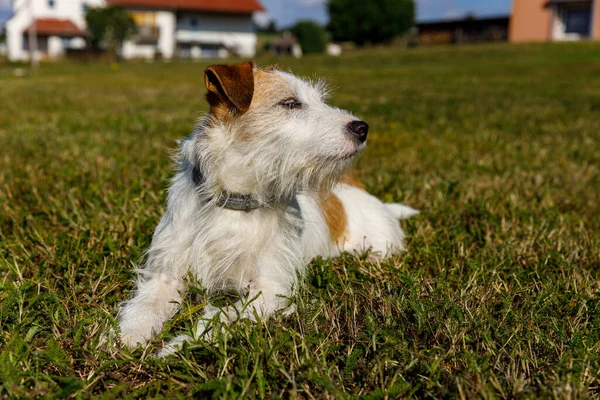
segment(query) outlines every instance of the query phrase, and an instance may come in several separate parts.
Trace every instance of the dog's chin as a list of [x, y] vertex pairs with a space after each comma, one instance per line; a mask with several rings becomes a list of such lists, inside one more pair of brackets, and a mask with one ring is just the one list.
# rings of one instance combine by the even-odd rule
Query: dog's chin
[[366, 147], [366, 143], [360, 143], [362, 144], [356, 146], [352, 151], [345, 153], [341, 154], [339, 158], [342, 161], [353, 161], [363, 152]]
[[340, 153], [334, 156], [330, 156], [327, 161], [332, 168], [331, 175], [328, 179], [335, 181], [342, 177], [346, 173], [347, 169], [351, 167], [355, 162], [362, 152], [364, 151], [365, 147], [364, 145], [360, 145], [351, 151]]

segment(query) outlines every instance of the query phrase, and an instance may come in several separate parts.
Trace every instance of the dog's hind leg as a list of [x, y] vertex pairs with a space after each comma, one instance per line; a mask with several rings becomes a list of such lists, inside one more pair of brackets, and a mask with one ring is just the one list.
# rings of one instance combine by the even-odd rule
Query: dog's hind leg
[[156, 273], [149, 275], [145, 275], [139, 279], [134, 297], [123, 305], [120, 312], [120, 333], [122, 343], [131, 348], [139, 344], [143, 345], [151, 338], [152, 334], [160, 332], [164, 322], [176, 312], [182, 293], [186, 289], [182, 279], [165, 273]]

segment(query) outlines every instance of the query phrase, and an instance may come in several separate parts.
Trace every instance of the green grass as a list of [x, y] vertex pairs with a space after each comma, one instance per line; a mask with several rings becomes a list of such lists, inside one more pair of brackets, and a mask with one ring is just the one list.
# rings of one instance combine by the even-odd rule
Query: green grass
[[363, 117], [371, 126], [369, 147], [356, 167], [368, 190], [386, 201], [400, 201], [422, 210], [422, 215], [403, 223], [409, 236], [407, 254], [376, 264], [348, 255], [336, 260], [315, 260], [297, 298], [297, 313], [254, 325], [239, 321], [213, 343], [190, 345], [182, 355], [163, 362], [150, 357], [166, 341], [190, 327], [205, 303], [186, 299], [183, 309], [146, 351], [99, 346], [101, 335], [113, 326], [119, 302], [131, 296], [132, 268], [146, 247], [164, 207], [166, 183], [172, 172], [169, 155], [178, 139], [190, 133], [196, 117], [205, 110], [202, 63], [126, 64], [113, 71], [106, 65], [44, 64], [35, 77], [13, 77], [8, 63], [0, 66], [0, 397], [203, 397], [344, 397], [583, 398], [600, 397], [600, 43], [472, 46], [400, 50], [378, 49], [347, 54], [340, 58], [313, 57], [275, 60], [305, 76], [328, 76], [336, 89], [331, 102]]

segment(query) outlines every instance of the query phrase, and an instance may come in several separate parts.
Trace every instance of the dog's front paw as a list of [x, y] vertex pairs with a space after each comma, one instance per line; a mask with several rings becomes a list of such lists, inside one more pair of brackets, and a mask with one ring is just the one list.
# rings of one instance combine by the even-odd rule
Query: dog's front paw
[[144, 336], [138, 332], [130, 331], [121, 331], [120, 336], [121, 343], [130, 349], [132, 349], [138, 346], [143, 346], [147, 343], [148, 339]]
[[174, 354], [182, 349], [184, 343], [193, 341], [193, 338], [187, 335], [179, 335], [170, 341], [167, 345], [157, 352], [156, 357], [159, 358], [164, 358], [173, 354]]

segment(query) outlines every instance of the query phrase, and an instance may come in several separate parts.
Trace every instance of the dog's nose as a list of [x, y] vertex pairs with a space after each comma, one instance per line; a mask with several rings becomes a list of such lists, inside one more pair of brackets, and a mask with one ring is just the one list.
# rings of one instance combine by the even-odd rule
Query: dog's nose
[[348, 124], [348, 129], [359, 139], [361, 143], [365, 143], [367, 136], [369, 127], [367, 123], [363, 121], [358, 120], [354, 121], [353, 121]]

